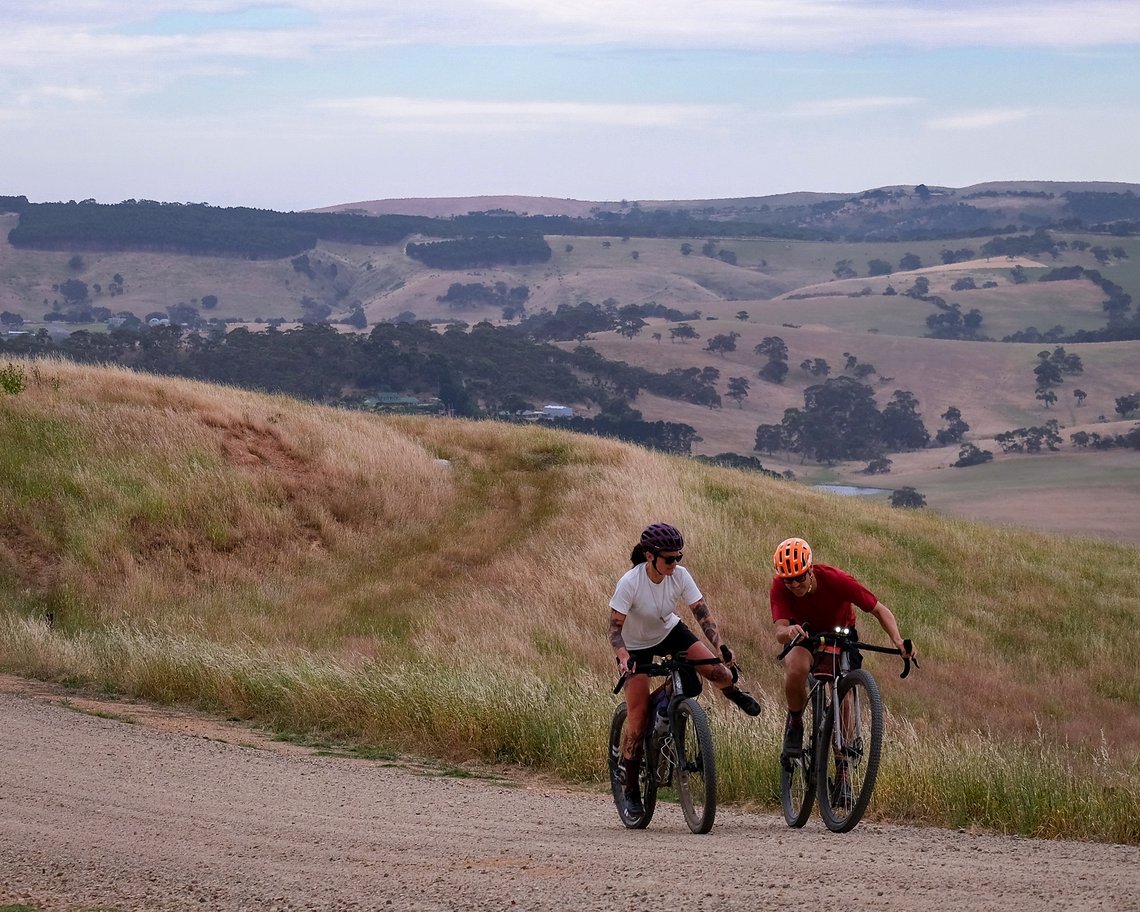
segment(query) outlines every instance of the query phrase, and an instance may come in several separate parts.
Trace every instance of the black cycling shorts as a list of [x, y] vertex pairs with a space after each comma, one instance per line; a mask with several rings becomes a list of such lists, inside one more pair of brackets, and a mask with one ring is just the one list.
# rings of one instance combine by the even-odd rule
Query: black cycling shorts
[[637, 665], [650, 664], [655, 656], [665, 656], [672, 657], [684, 652], [692, 645], [699, 640], [683, 621], [679, 621], [669, 632], [664, 639], [654, 646], [638, 649], [630, 650], [630, 656]]

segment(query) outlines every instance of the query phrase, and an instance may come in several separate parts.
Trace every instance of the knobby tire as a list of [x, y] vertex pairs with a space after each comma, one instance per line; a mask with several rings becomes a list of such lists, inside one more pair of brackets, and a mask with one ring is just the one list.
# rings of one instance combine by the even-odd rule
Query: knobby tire
[[713, 827], [716, 811], [716, 772], [712, 736], [706, 712], [694, 698], [687, 698], [676, 705], [673, 722], [674, 740], [677, 754], [676, 769], [678, 797], [688, 827], [694, 834], [706, 834]]
[[799, 828], [804, 826], [812, 813], [815, 797], [816, 780], [812, 748], [819, 736], [816, 727], [816, 692], [811, 692], [803, 714], [804, 736], [803, 749], [798, 756], [781, 756], [781, 775], [780, 780], [781, 798], [785, 820], [789, 827]]
[[620, 766], [621, 756], [621, 748], [628, 712], [626, 703], [622, 702], [615, 709], [611, 724], [608, 763], [614, 802], [623, 825], [630, 829], [643, 829], [649, 825], [655, 810], [657, 794], [657, 782], [654, 774], [655, 758], [651, 756], [648, 747], [644, 747], [639, 781], [642, 800], [645, 811], [640, 817], [628, 814], [624, 797], [624, 784]]
[[[877, 683], [866, 669], [856, 669], [847, 674], [839, 684], [837, 700], [849, 701], [850, 715], [842, 711], [841, 729], [844, 753], [842, 758], [837, 756], [833, 740], [835, 717], [830, 707], [822, 726], [823, 741], [818, 747], [816, 782], [821, 817], [828, 829], [834, 832], [847, 832], [854, 828], [863, 816], [871, 797], [879, 767], [884, 725], [882, 699]], [[839, 784], [841, 777], [839, 765], [845, 759], [851, 794], [844, 799]]]

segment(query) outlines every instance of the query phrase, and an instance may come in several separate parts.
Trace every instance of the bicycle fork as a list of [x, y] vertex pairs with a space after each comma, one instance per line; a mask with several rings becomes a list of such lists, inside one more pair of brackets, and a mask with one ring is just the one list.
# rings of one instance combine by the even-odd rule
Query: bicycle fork
[[[861, 763], [863, 755], [863, 740], [861, 728], [860, 699], [859, 688], [854, 688], [841, 699], [837, 683], [832, 681], [830, 709], [832, 716], [832, 735], [830, 744], [822, 746], [823, 750], [833, 751], [835, 759], [834, 779], [828, 778], [828, 785], [831, 790], [833, 807], [850, 808], [854, 801], [854, 795], [851, 789], [852, 776]], [[825, 762], [823, 765], [825, 769], [830, 765]]]
[[862, 713], [860, 688], [852, 688], [842, 701], [838, 699], [837, 687], [832, 699], [833, 713], [833, 748], [840, 763], [856, 761], [863, 755], [863, 733], [861, 729]]

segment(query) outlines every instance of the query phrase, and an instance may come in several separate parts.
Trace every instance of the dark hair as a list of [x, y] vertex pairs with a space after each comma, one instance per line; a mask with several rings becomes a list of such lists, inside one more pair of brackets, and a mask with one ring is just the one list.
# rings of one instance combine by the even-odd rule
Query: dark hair
[[647, 562], [649, 558], [649, 553], [643, 545], [639, 543], [633, 547], [630, 557], [631, 562], [633, 566]]

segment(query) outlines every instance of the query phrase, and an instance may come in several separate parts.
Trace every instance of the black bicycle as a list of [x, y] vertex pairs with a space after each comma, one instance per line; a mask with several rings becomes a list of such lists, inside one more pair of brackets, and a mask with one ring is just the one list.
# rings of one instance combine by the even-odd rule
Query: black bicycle
[[[628, 712], [624, 701], [615, 708], [610, 729], [609, 769], [615, 805], [623, 824], [630, 829], [646, 828], [653, 817], [659, 790], [674, 788], [688, 827], [694, 834], [705, 834], [713, 827], [716, 811], [716, 776], [712, 737], [707, 715], [696, 698], [703, 688], [695, 666], [720, 663], [716, 658], [689, 660], [679, 656], [656, 663], [638, 666], [636, 672], [667, 679], [650, 693], [650, 711], [645, 733], [639, 784], [644, 813], [636, 815], [630, 813], [626, 803], [622, 746]], [[623, 688], [630, 673], [624, 673], [613, 690], [616, 695]]]
[[805, 711], [805, 742], [803, 751], [781, 753], [781, 797], [785, 819], [790, 827], [802, 827], [811, 815], [814, 800], [818, 798], [820, 815], [831, 832], [848, 832], [856, 826], [868, 806], [877, 776], [883, 735], [883, 704], [878, 684], [868, 670], [851, 667], [851, 656], [856, 649], [904, 656], [903, 679], [910, 675], [911, 640], [904, 641], [904, 651], [858, 642], [849, 629], [840, 628], [791, 641], [777, 657], [782, 660], [793, 648], [810, 644], [815, 658], [808, 679], [809, 693]]

